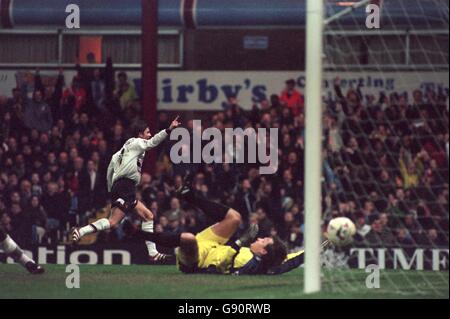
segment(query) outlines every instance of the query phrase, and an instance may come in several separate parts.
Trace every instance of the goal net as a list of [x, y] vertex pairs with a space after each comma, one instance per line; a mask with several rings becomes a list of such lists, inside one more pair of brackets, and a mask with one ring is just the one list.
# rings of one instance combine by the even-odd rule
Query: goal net
[[[327, 23], [324, 29], [324, 73], [323, 147], [324, 161], [323, 168], [322, 225], [324, 230], [330, 219], [340, 216], [350, 217], [358, 229], [353, 244], [348, 247], [331, 247], [322, 254], [322, 290], [349, 292], [357, 292], [360, 297], [371, 289], [385, 290], [387, 295], [406, 297], [413, 295], [448, 297], [449, 237], [448, 188], [449, 184], [448, 79], [448, 39], [449, 3], [445, 0], [397, 0], [368, 2], [358, 8], [348, 9], [356, 6], [357, 1], [325, 1]], [[343, 9], [351, 12], [341, 15]]]

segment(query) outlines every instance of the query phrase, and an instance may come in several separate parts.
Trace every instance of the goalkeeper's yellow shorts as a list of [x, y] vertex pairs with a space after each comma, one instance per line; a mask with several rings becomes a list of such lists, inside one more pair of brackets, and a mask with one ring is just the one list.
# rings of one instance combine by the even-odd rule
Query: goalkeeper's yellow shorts
[[212, 265], [216, 265], [222, 261], [226, 260], [232, 251], [231, 247], [224, 246], [229, 239], [217, 235], [213, 232], [212, 227], [209, 227], [196, 235], [197, 247], [196, 253], [189, 256], [178, 248], [176, 250], [176, 256], [177, 264], [182, 271], [184, 269], [191, 270], [196, 267], [201, 268], [206, 268]]

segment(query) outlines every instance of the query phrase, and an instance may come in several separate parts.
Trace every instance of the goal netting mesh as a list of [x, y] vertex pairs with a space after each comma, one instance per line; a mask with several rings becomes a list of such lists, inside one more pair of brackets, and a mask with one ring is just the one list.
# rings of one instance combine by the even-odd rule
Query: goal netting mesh
[[[367, 15], [365, 5], [327, 24], [324, 30], [324, 104], [323, 228], [331, 218], [342, 216], [351, 217], [358, 229], [352, 246], [341, 248], [331, 247], [322, 254], [323, 290], [340, 291], [361, 291], [361, 287], [377, 288], [376, 279], [366, 276], [380, 274], [379, 288], [400, 297], [413, 293], [425, 296], [448, 296], [449, 238], [448, 188], [449, 184], [448, 79], [448, 38], [449, 2], [444, 0], [389, 0], [372, 2], [380, 6], [380, 28], [369, 29], [365, 22]], [[331, 1], [326, 2], [327, 19], [356, 2]]]

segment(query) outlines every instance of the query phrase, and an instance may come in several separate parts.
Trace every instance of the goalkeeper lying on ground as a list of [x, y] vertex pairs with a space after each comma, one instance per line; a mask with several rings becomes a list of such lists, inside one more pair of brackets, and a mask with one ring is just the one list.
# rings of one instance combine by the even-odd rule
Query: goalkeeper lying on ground
[[180, 270], [185, 273], [204, 273], [227, 274], [280, 274], [292, 270], [303, 263], [303, 251], [288, 255], [285, 244], [276, 236], [255, 239], [258, 229], [257, 225], [251, 225], [242, 237], [231, 244], [227, 244], [241, 224], [241, 215], [236, 211], [224, 205], [210, 201], [195, 194], [188, 185], [184, 185], [179, 191], [180, 198], [198, 207], [206, 214], [212, 217], [217, 223], [205, 229], [196, 235], [189, 233], [174, 234], [160, 233], [147, 233], [140, 231], [134, 234], [138, 239], [153, 241], [158, 244], [170, 248], [176, 248], [176, 254], [177, 264]]

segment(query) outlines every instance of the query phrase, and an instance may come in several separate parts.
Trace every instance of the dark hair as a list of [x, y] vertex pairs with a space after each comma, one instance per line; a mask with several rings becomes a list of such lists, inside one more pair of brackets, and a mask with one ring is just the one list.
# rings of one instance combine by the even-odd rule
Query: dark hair
[[262, 260], [261, 265], [263, 272], [267, 272], [270, 268], [275, 267], [281, 265], [284, 260], [286, 259], [287, 255], [287, 247], [285, 243], [277, 236], [270, 236], [273, 240], [273, 244], [268, 244], [265, 248], [268, 253], [261, 257]]
[[131, 131], [134, 137], [140, 136], [139, 135], [139, 134], [144, 132], [148, 127], [147, 123], [141, 120], [137, 120], [131, 127]]
[[295, 85], [296, 83], [297, 82], [293, 79], [290, 79], [285, 82], [287, 85]]
[[89, 52], [88, 54], [87, 52], [86, 58], [88, 62], [89, 63], [93, 63], [97, 62], [95, 60], [95, 54], [93, 52]]

